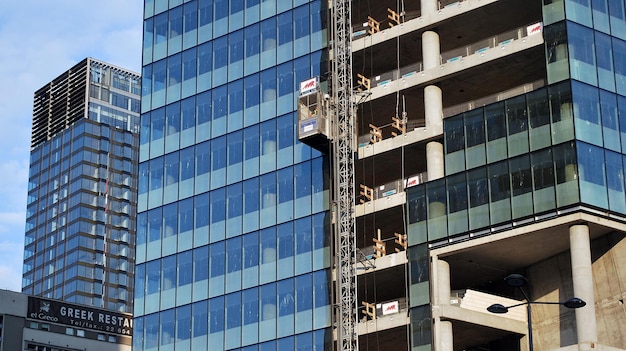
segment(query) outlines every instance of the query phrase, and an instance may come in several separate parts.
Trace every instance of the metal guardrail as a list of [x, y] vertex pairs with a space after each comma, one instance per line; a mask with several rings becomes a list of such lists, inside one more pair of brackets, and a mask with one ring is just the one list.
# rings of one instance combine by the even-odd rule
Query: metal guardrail
[[[534, 23], [505, 32], [460, 48], [453, 49], [440, 54], [440, 64], [451, 63], [472, 55], [480, 55], [490, 49], [504, 46], [514, 41], [528, 36], [529, 27], [540, 24], [541, 23]], [[416, 63], [388, 72], [370, 78], [370, 89], [379, 86], [381, 86], [396, 80], [408, 77], [423, 71], [423, 62], [416, 62]]]
[[396, 299], [380, 302], [363, 304], [360, 308], [362, 311], [361, 318], [361, 322], [366, 322], [375, 319], [384, 318], [388, 316], [396, 315], [402, 312], [407, 312], [409, 309], [408, 301], [406, 297], [402, 297]]
[[[367, 22], [361, 23], [352, 23], [352, 41], [368, 35], [369, 26], [367, 26]], [[450, 8], [459, 5], [468, 0], [442, 0], [438, 2], [438, 10], [441, 11], [446, 8]], [[403, 19], [402, 23], [421, 17], [421, 10], [416, 10], [414, 11], [407, 11], [403, 13], [401, 18]], [[386, 18], [382, 19], [386, 21]]]
[[403, 192], [406, 188], [420, 184], [427, 180], [427, 172], [421, 172], [423, 173], [416, 174], [406, 178], [407, 179], [401, 179], [381, 185], [375, 186], [373, 189], [373, 196], [372, 201], [378, 199], [394, 195], [398, 193]]

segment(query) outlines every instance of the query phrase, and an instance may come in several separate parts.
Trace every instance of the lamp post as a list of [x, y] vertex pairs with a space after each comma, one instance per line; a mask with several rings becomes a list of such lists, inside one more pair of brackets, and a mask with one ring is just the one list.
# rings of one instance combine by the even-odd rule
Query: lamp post
[[526, 301], [526, 302], [521, 303], [510, 306], [504, 306], [501, 304], [493, 304], [488, 307], [487, 311], [498, 314], [504, 314], [508, 312], [510, 308], [526, 305], [527, 307], [528, 342], [530, 351], [534, 351], [533, 344], [532, 322], [531, 309], [531, 304], [541, 304], [562, 305], [568, 308], [574, 309], [584, 307], [587, 303], [579, 298], [574, 297], [562, 302], [545, 302], [531, 301], [523, 288], [528, 282], [527, 278], [520, 274], [511, 274], [504, 279], [506, 284], [512, 287], [517, 287], [521, 292]]

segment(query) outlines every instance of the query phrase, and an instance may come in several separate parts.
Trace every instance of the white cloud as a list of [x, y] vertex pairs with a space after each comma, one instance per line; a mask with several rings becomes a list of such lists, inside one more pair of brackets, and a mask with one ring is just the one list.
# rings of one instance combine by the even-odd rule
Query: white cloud
[[4, 82], [0, 86], [0, 116], [3, 126], [0, 130], [0, 226], [0, 257], [4, 258], [0, 264], [0, 288], [19, 289], [21, 285], [21, 273], [24, 227], [24, 213], [26, 204], [33, 96], [35, 91], [86, 57], [91, 57], [138, 72], [141, 64], [142, 12], [143, 0], [113, 0], [101, 1], [67, 0], [44, 1], [38, 0], [23, 0], [18, 1], [0, 1], [0, 46], [2, 50], [0, 57], [0, 76]]

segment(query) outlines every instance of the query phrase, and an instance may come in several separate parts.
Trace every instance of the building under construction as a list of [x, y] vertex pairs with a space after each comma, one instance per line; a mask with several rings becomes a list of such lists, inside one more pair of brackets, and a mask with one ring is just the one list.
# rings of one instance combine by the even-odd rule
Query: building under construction
[[626, 197], [624, 179], [626, 140], [626, 19], [624, 0], [447, 0], [350, 0], [144, 1], [143, 75], [135, 284], [133, 350], [339, 350], [617, 350], [626, 348], [625, 265]]
[[[411, 1], [333, 1], [330, 72], [328, 95], [301, 90], [299, 139], [332, 155], [335, 256], [333, 274], [335, 290], [334, 337], [336, 350], [587, 350], [625, 350], [626, 242], [626, 200], [624, 184], [626, 137], [626, 29], [624, 1], [433, 0]], [[319, 117], [313, 105], [328, 112]]]

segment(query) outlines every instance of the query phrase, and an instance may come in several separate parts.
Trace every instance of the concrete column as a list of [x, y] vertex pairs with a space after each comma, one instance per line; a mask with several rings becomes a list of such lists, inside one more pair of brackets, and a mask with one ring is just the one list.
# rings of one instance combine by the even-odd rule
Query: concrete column
[[[424, 99], [426, 128], [434, 130], [438, 134], [443, 134], [443, 115], [442, 92], [440, 88], [434, 85], [431, 85], [424, 88]], [[433, 31], [428, 31], [422, 34], [422, 43], [424, 70], [438, 67], [440, 64], [440, 48], [439, 37], [437, 33]], [[429, 142], [426, 149], [427, 155], [427, 163], [428, 181], [444, 177], [444, 158], [443, 145], [438, 142]], [[423, 0], [422, 7], [425, 4]]]
[[452, 322], [448, 321], [440, 321], [440, 325], [439, 338], [440, 341], [438, 346], [437, 351], [453, 351], [453, 335]]
[[440, 46], [439, 35], [434, 31], [427, 31], [422, 34], [422, 47], [423, 65], [425, 70], [437, 67], [440, 65]]
[[[450, 271], [449, 264], [445, 261], [437, 259], [436, 263], [437, 275], [437, 292], [436, 303], [439, 305], [449, 305], [451, 292], [450, 283]], [[439, 328], [437, 338], [436, 347], [437, 351], [453, 351], [453, 335], [452, 322], [441, 320], [439, 323]]]
[[437, 279], [438, 277], [437, 286], [437, 304], [442, 305], [449, 305], [450, 303], [451, 288], [450, 287], [450, 271], [449, 264], [445, 261], [437, 259]]
[[427, 129], [431, 130], [435, 130], [437, 134], [443, 134], [443, 114], [442, 91], [438, 86], [433, 85], [429, 85], [424, 88], [424, 97], [425, 119], [425, 124]]
[[436, 13], [438, 10], [438, 1], [436, 0], [421, 0], [420, 5], [421, 13], [422, 17]]
[[427, 165], [428, 181], [439, 179], [444, 177], [444, 159], [443, 144], [439, 142], [433, 141], [426, 144]]
[[598, 341], [596, 318], [592, 268], [591, 263], [591, 254], [589, 232], [589, 228], [585, 223], [578, 225], [573, 225], [569, 228], [573, 286], [574, 292], [574, 296], [580, 298], [586, 302], [586, 306], [575, 310], [576, 318], [576, 324], [579, 350], [592, 350]]

